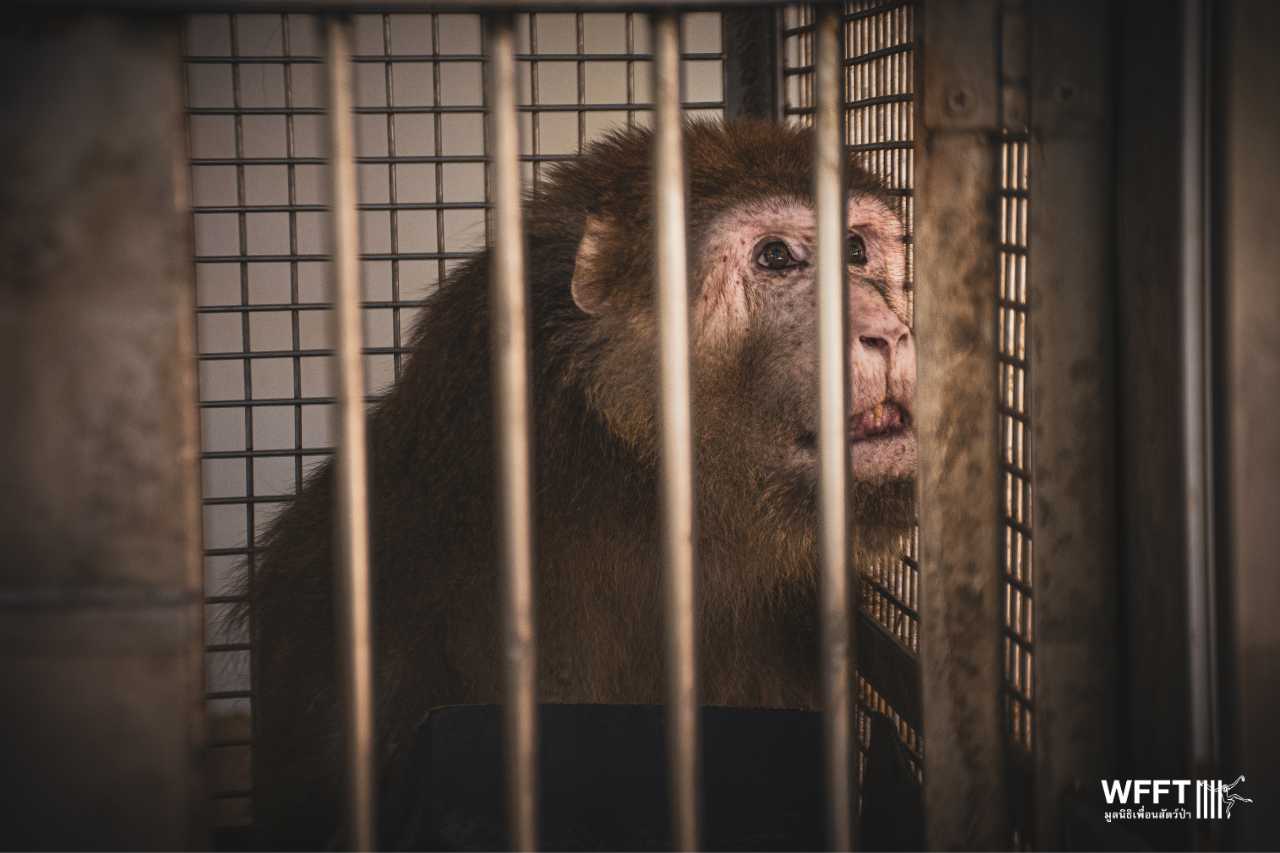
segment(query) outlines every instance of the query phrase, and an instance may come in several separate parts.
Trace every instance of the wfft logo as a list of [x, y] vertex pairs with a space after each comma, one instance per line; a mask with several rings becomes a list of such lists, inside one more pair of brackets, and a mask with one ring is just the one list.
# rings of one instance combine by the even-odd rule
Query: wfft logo
[[1238, 802], [1253, 803], [1252, 799], [1235, 791], [1246, 778], [1242, 773], [1234, 782], [1228, 784], [1220, 780], [1158, 779], [1101, 780], [1102, 791], [1108, 806], [1121, 806], [1128, 807], [1104, 811], [1104, 816], [1108, 823], [1114, 819], [1221, 819], [1230, 817], [1233, 806]]

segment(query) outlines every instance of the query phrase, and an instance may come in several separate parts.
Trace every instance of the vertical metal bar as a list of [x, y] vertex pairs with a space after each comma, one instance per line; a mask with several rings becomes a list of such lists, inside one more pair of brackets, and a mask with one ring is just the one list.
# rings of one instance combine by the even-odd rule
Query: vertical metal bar
[[576, 109], [577, 120], [577, 153], [582, 153], [587, 139], [586, 121], [587, 111], [580, 107], [587, 103], [586, 86], [586, 59], [582, 58], [586, 51], [584, 19], [582, 12], [574, 12], [575, 28], [575, 48], [578, 58], [575, 63], [576, 81], [576, 105], [580, 108]]
[[935, 3], [920, 10], [922, 43], [928, 48], [920, 57], [921, 133], [917, 136], [916, 235], [916, 338], [918, 342], [918, 436], [920, 444], [921, 657], [926, 751], [925, 785], [926, 833], [929, 849], [1003, 849], [1009, 845], [1001, 696], [1002, 687], [997, 416], [996, 206], [999, 117], [999, 4], [994, 0], [963, 4]]
[[1109, 71], [1113, 20], [1107, 0], [1085, 0], [1067, 7], [1052, 0], [1032, 0], [1028, 19], [1031, 50], [1030, 113], [1035, 144], [1030, 146], [1035, 212], [1029, 222], [1032, 261], [1028, 266], [1028, 302], [1035, 317], [1030, 395], [1033, 456], [1031, 462], [1036, 501], [1052, 510], [1031, 513], [1032, 537], [1037, 546], [1034, 636], [1036, 657], [1035, 834], [1037, 844], [1049, 849], [1062, 847], [1062, 795], [1074, 782], [1092, 782], [1113, 772], [1117, 745], [1119, 608], [1116, 478], [1115, 317], [1112, 125], [1114, 89]]
[[[625, 52], [629, 55], [635, 54], [635, 14], [631, 12], [625, 12]], [[628, 59], [625, 64], [626, 72], [626, 104], [631, 105], [635, 103], [635, 63], [632, 59]], [[630, 110], [627, 113], [627, 125], [629, 129], [635, 127], [635, 112]]]
[[667, 680], [667, 730], [673, 822], [673, 839], [677, 850], [696, 850], [699, 846], [698, 794], [699, 752], [695, 594], [693, 472], [688, 323], [688, 300], [685, 190], [680, 93], [679, 16], [662, 11], [651, 16], [655, 59], [654, 210], [658, 265], [656, 281], [660, 355], [661, 475]]
[[1180, 286], [1182, 306], [1181, 321], [1183, 449], [1187, 491], [1184, 512], [1186, 531], [1190, 721], [1190, 748], [1194, 771], [1216, 772], [1218, 768], [1215, 600], [1213, 565], [1211, 422], [1213, 399], [1209, 381], [1212, 371], [1207, 330], [1209, 313], [1207, 173], [1205, 139], [1207, 128], [1206, 52], [1207, 16], [1205, 0], [1182, 0], [1181, 9], [1183, 32], [1181, 70], [1182, 109], [1180, 177], [1181, 233], [1178, 240], [1182, 255]]
[[368, 521], [368, 476], [364, 392], [360, 268], [351, 69], [351, 37], [349, 20], [335, 16], [326, 19], [330, 183], [330, 212], [338, 398], [339, 442], [336, 461], [338, 539], [335, 606], [340, 652], [340, 678], [344, 695], [348, 841], [353, 850], [374, 849], [374, 727], [370, 568]]
[[[385, 119], [387, 138], [387, 153], [390, 160], [387, 169], [388, 202], [392, 205], [389, 213], [391, 264], [393, 375], [396, 380], [402, 373], [403, 347], [401, 293], [401, 281], [400, 242], [399, 199], [396, 136], [396, 113], [389, 109]], [[389, 108], [397, 104], [397, 98], [394, 82], [394, 60], [387, 59], [383, 70], [385, 102]], [[385, 57], [393, 55], [392, 26], [392, 16], [385, 13], [382, 17], [382, 50]], [[444, 251], [444, 244], [437, 242], [437, 250]]]
[[[258, 443], [254, 406], [245, 406], [242, 410], [244, 495], [246, 510], [243, 520], [245, 549], [244, 572], [245, 583], [244, 592], [252, 602], [257, 587], [258, 553], [258, 533], [253, 502], [260, 489], [257, 479], [257, 468], [252, 457]], [[237, 61], [231, 66], [234, 146], [233, 150], [237, 163], [234, 168], [236, 204], [241, 210], [236, 216], [237, 234], [236, 251], [243, 258], [248, 255], [247, 189], [246, 170], [243, 160], [245, 155], [245, 119], [243, 111], [243, 69]], [[258, 645], [251, 642], [248, 684], [251, 743], [256, 737], [261, 716], [254, 713], [260, 669], [257, 665]], [[230, 53], [232, 57], [240, 57], [240, 16], [231, 13], [227, 18]], [[240, 370], [244, 399], [254, 400], [254, 371], [251, 359], [243, 359]], [[246, 306], [250, 301], [249, 264], [242, 259], [237, 265], [240, 303]], [[253, 334], [251, 316], [246, 311], [240, 318], [241, 348], [246, 351], [250, 348]], [[257, 615], [252, 605], [246, 608], [246, 637], [257, 637]], [[249, 780], [251, 792], [258, 779], [257, 767], [250, 754]], [[299, 406], [294, 417], [301, 419]], [[286, 120], [286, 136], [290, 124]]]
[[814, 36], [815, 63], [814, 188], [819, 366], [819, 525], [821, 616], [821, 662], [824, 715], [824, 742], [829, 847], [834, 850], [852, 850], [850, 733], [851, 729], [850, 678], [851, 659], [849, 560], [850, 549], [847, 508], [849, 457], [848, 420], [848, 280], [844, 258], [846, 202], [844, 178], [843, 97], [840, 39], [841, 6], [825, 3], [817, 6]]
[[536, 649], [533, 580], [533, 526], [529, 332], [515, 86], [514, 18], [510, 13], [498, 13], [488, 19], [490, 134], [492, 148], [493, 226], [490, 284], [490, 318], [497, 467], [497, 511], [503, 598], [503, 640], [505, 652], [505, 742], [508, 821], [513, 849], [534, 850], [537, 844], [536, 739]]

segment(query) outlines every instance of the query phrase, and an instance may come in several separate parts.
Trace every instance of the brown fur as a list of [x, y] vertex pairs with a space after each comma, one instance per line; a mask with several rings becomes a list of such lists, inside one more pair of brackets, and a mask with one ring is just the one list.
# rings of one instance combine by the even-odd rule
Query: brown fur
[[[651, 433], [652, 352], [611, 352], [624, 339], [574, 305], [569, 286], [586, 217], [605, 216], [619, 236], [596, 272], [610, 281], [614, 322], [648, 323], [653, 268], [648, 132], [609, 135], [581, 157], [558, 167], [526, 207], [533, 328], [539, 700], [554, 702], [660, 702], [663, 698], [656, 465], [652, 444], [636, 437]], [[377, 735], [382, 769], [394, 781], [416, 723], [435, 705], [501, 701], [497, 580], [494, 556], [486, 252], [457, 270], [424, 308], [403, 375], [370, 415]], [[256, 819], [272, 841], [316, 845], [332, 832], [341, 772], [332, 607], [332, 467], [325, 464], [270, 527], [252, 586], [257, 698]], [[702, 701], [709, 704], [813, 707], [817, 688], [815, 547], [812, 501], [804, 486], [773, 483], [745, 496], [737, 483], [720, 483], [700, 458], [699, 540]], [[692, 124], [687, 131], [691, 243], [696, 283], [709, 261], [696, 253], [704, 231], [718, 214], [756, 198], [810, 198], [811, 138], [802, 130], [757, 123]], [[879, 501], [910, 502], [910, 483], [857, 489], [860, 521], [876, 522]], [[771, 358], [767, 333], [748, 338], [731, 356], [740, 371]], [[595, 406], [598, 396], [635, 400], [632, 422], [612, 429]], [[737, 411], [720, 404], [695, 408], [702, 428], [732, 430]], [[878, 183], [851, 164], [850, 192], [878, 195]], [[728, 355], [697, 353], [697, 367]], [[879, 528], [883, 538], [901, 530], [897, 521]], [[611, 354], [621, 366], [601, 372]]]

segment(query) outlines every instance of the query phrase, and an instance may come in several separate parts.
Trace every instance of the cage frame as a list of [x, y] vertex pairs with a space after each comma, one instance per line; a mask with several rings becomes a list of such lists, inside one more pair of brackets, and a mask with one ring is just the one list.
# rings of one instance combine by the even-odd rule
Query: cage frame
[[[1036, 597], [1036, 712], [1042, 728], [1028, 765], [1009, 757], [1002, 719], [998, 638], [958, 630], [955, 606], [975, 589], [982, 624], [1000, 625], [997, 463], [974, 450], [962, 462], [981, 474], [976, 493], [941, 458], [924, 459], [922, 481], [932, 499], [963, 496], [986, 515], [922, 512], [922, 725], [931, 731], [926, 789], [931, 843], [1004, 846], [1017, 780], [1032, 779], [1034, 836], [1043, 841], [1062, 830], [1071, 780], [1157, 760], [1158, 744], [1181, 740], [1192, 745], [1167, 766], [1210, 772], [1243, 749], [1228, 723], [1251, 712], [1239, 699], [1239, 675], [1251, 666], [1225, 628], [1239, 544], [1266, 541], [1255, 526], [1243, 530], [1222, 519], [1228, 488], [1247, 478], [1238, 453], [1241, 427], [1214, 404], [1237, 399], [1265, 414], [1275, 409], [1237, 386], [1215, 398], [1213, 377], [1240, 378], [1242, 354], [1221, 350], [1222, 324], [1242, 322], [1210, 287], [1233, 256], [1216, 254], [1226, 229], [1258, 208], [1232, 209], [1237, 219], [1223, 219], [1217, 208], [1224, 172], [1206, 165], [1207, 152], [1241, 137], [1240, 113], [1218, 114], [1212, 70], [1230, 69], [1231, 48], [1250, 43], [1237, 18], [1198, 0], [1182, 0], [1166, 20], [1138, 0], [1112, 16], [1102, 2], [1090, 2], [1091, 16], [1061, 11], [1042, 1], [978, 3], [980, 14], [958, 19], [949, 5], [935, 0], [922, 6], [918, 97], [920, 230], [917, 278], [941, 282], [957, 268], [973, 286], [947, 298], [993, 324], [999, 308], [993, 290], [977, 291], [994, 280], [993, 258], [976, 258], [942, 238], [939, 214], [963, 217], [994, 234], [995, 162], [982, 157], [1005, 125], [996, 108], [1010, 81], [1001, 64], [1006, 40], [1021, 27], [1036, 55], [1028, 73], [1036, 207], [1030, 226], [1036, 254], [1028, 282], [1031, 304], [1057, 321], [1036, 324], [1036, 368], [1030, 375], [1036, 500], [1056, 511], [1032, 513], [1033, 539], [1041, 544]], [[14, 609], [137, 606], [164, 621], [197, 671], [204, 646], [190, 639], [195, 601], [185, 579], [123, 586], [68, 583], [51, 593], [20, 589], [5, 599]], [[46, 8], [74, 11], [422, 11], [423, 3], [139, 2], [55, 2]], [[950, 385], [933, 376], [921, 385], [929, 422], [963, 406], [975, 424], [989, 414], [982, 447], [995, 446], [997, 399], [991, 376], [976, 369]], [[960, 327], [940, 311], [947, 290], [922, 291], [916, 303], [937, 364], [953, 353], [937, 346]], [[602, 0], [560, 4], [517, 2], [428, 4], [433, 11], [637, 9], [636, 5]], [[959, 648], [978, 688], [977, 721], [947, 712], [964, 706], [938, 650]], [[192, 423], [180, 416], [156, 424], [155, 436], [189, 470]], [[1124, 668], [1107, 653], [1123, 645], [1133, 658], [1169, 662], [1124, 692], [1116, 685]], [[1149, 495], [1168, 495], [1182, 539], [1164, 540], [1157, 523], [1133, 525], [1149, 515]], [[1070, 266], [1062, 234], [1112, 248], [1083, 267]], [[988, 809], [976, 823], [945, 794], [974, 783]], [[1150, 337], [1180, 341], [1183, 361], [1155, 363], [1137, 342]], [[178, 316], [162, 351], [180, 362], [192, 346], [190, 327]], [[1108, 381], [1085, 386], [1070, 370], [1100, 352]], [[856, 635], [903, 658], [875, 623], [859, 619]], [[982, 337], [967, 354], [974, 366], [996, 364], [995, 338]], [[759, 44], [768, 3], [739, 3]], [[735, 111], [768, 113], [750, 91], [753, 83], [734, 93]], [[1169, 310], [1152, 311], [1169, 279], [1180, 282], [1180, 298]], [[184, 702], [167, 722], [199, 730], [199, 713]], [[1164, 590], [1170, 569], [1187, 583], [1146, 600], [1133, 590]], [[187, 568], [199, 538], [189, 528], [177, 552]], [[1268, 305], [1252, 280], [1228, 291]], [[1104, 425], [1082, 436], [1061, 430], [1071, 420]], [[1154, 435], [1134, 424], [1180, 423], [1180, 429]], [[779, 67], [752, 78], [740, 67], [735, 78], [778, 81]], [[723, 4], [681, 2], [679, 10], [723, 9]], [[183, 492], [183, 518], [194, 519], [194, 495]], [[940, 543], [970, 542], [961, 560]], [[196, 409], [189, 375], [177, 385]], [[1080, 20], [1097, 15], [1108, 27], [1089, 30]], [[1126, 430], [1107, 421], [1107, 411], [1121, 411]], [[32, 648], [33, 639], [10, 636], [12, 648]], [[49, 106], [77, 114], [79, 105], [61, 100]], [[171, 776], [184, 791], [191, 778], [171, 768]], [[167, 157], [165, 140], [155, 138], [150, 152]], [[1154, 209], [1152, 231], [1133, 230]], [[1162, 88], [1168, 100], [1153, 104], [1143, 99]], [[948, 437], [936, 432], [926, 442], [936, 450]], [[146, 530], [120, 529], [120, 538], [146, 536]], [[1183, 245], [1182, 254], [1162, 254], [1161, 245]], [[1226, 459], [1229, 470], [1219, 475], [1210, 464]], [[1256, 721], [1246, 742], [1258, 745]], [[1263, 838], [1255, 824], [1243, 837]], [[123, 696], [125, 684], [102, 688]], [[1171, 474], [1170, 457], [1186, 463]], [[1046, 719], [1058, 733], [1043, 737]], [[1153, 19], [1166, 29], [1145, 31]], [[159, 216], [166, 229], [179, 220]]]

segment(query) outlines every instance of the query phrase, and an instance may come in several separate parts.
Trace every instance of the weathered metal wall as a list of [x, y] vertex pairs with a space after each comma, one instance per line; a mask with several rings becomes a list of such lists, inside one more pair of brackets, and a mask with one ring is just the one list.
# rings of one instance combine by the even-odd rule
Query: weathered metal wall
[[205, 844], [198, 832], [202, 793], [201, 623], [191, 265], [177, 19], [75, 15], [47, 17], [29, 14], [10, 21], [0, 41], [0, 393], [5, 408], [0, 428], [0, 679], [7, 697], [0, 705], [4, 844], [47, 848], [178, 848]]
[[1276, 709], [1280, 707], [1280, 588], [1277, 578], [1277, 556], [1280, 552], [1280, 413], [1280, 245], [1274, 235], [1280, 180], [1276, 159], [1280, 146], [1280, 52], [1280, 7], [1269, 0], [1234, 0], [1220, 4], [1222, 15], [1214, 45], [1218, 147], [1214, 156], [1219, 224], [1214, 289], [1220, 296], [1220, 376], [1219, 437], [1222, 442], [1219, 540], [1225, 581], [1219, 614], [1228, 630], [1223, 663], [1226, 700], [1220, 724], [1224, 746], [1222, 775], [1228, 782], [1245, 773], [1239, 791], [1255, 802], [1237, 804], [1230, 821], [1236, 849], [1280, 849], [1280, 825], [1273, 806], [1280, 801], [1280, 738], [1276, 737]]
[[1063, 4], [1047, 0], [1033, 0], [1028, 18], [1031, 53], [1031, 168], [1035, 199], [1030, 225], [1029, 301], [1035, 324], [1029, 356], [1034, 365], [1030, 390], [1034, 480], [1033, 539], [1036, 544], [1035, 687], [1037, 737], [1034, 750], [1035, 836], [1037, 847], [1061, 848], [1062, 799], [1077, 782], [1093, 793], [1100, 777], [1114, 775], [1117, 741], [1119, 630], [1115, 428], [1115, 283], [1112, 245], [1114, 226], [1113, 114], [1114, 82], [1111, 73], [1112, 13], [1106, 0]]
[[919, 342], [918, 411], [920, 458], [921, 657], [925, 736], [928, 744], [925, 789], [928, 846], [949, 849], [999, 849], [1007, 845], [1000, 693], [1001, 688], [997, 465], [995, 200], [999, 181], [995, 140], [999, 131], [999, 3], [983, 2], [929, 4], [921, 13], [921, 113], [917, 139], [916, 224], [916, 337]]
[[[1190, 661], [1195, 649], [1189, 626], [1195, 604], [1188, 580], [1205, 554], [1192, 537], [1203, 533], [1204, 483], [1197, 476], [1204, 459], [1190, 444], [1203, 425], [1186, 415], [1196, 404], [1187, 394], [1203, 388], [1200, 368], [1185, 361], [1185, 333], [1199, 324], [1201, 295], [1189, 283], [1201, 270], [1204, 233], [1199, 174], [1199, 65], [1187, 52], [1203, 38], [1183, 15], [1192, 0], [1177, 4], [1132, 0], [1122, 6], [1118, 56], [1120, 77], [1117, 140], [1117, 329], [1118, 500], [1120, 517], [1126, 704], [1125, 737], [1120, 741], [1122, 773], [1145, 778], [1205, 778], [1210, 767], [1193, 768], [1193, 696]], [[1190, 846], [1193, 824], [1167, 823], [1158, 827], [1135, 827], [1163, 849]]]

